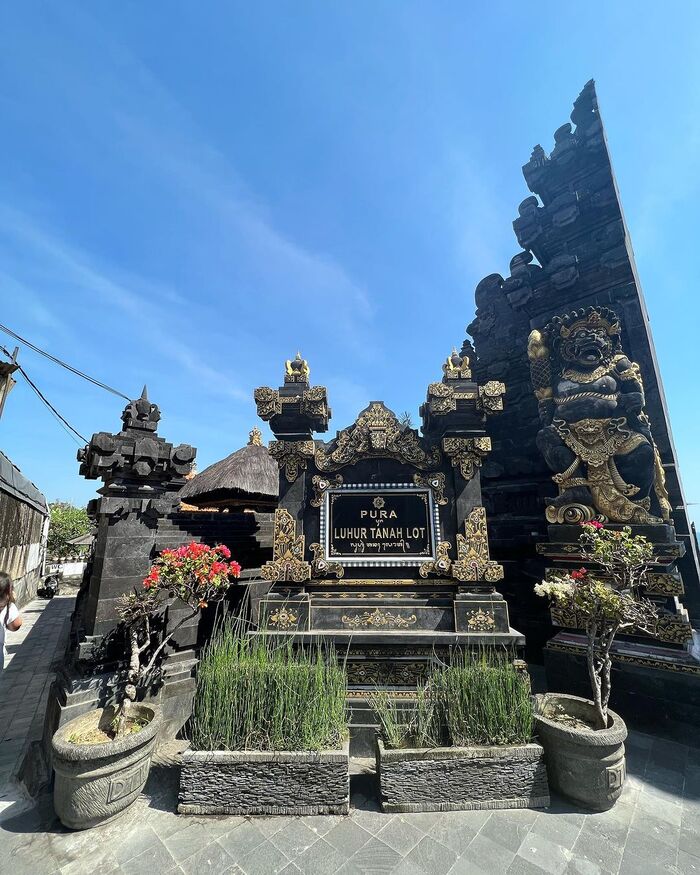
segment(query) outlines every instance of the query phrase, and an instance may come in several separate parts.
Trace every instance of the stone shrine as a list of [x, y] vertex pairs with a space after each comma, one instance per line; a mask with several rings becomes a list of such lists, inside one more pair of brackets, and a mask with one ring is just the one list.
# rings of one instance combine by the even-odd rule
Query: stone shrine
[[312, 437], [314, 432], [326, 432], [331, 413], [325, 387], [310, 385], [308, 364], [299, 356], [287, 363], [283, 386], [278, 389], [262, 387], [254, 391], [259, 416], [269, 423], [276, 439], [268, 449], [280, 468], [280, 501], [275, 516], [272, 560], [261, 567], [261, 576], [272, 584], [269, 592], [255, 603], [255, 618], [267, 635], [292, 636], [295, 642], [331, 640], [347, 663], [349, 694], [353, 702], [353, 751], [372, 749], [374, 722], [363, 700], [378, 685], [406, 698], [436, 659], [447, 659], [455, 647], [503, 647], [515, 654], [525, 641], [510, 625], [507, 604], [494, 585], [503, 577], [502, 567], [489, 556], [486, 514], [481, 497], [480, 468], [490, 449], [486, 419], [503, 409], [504, 384], [492, 380], [480, 385], [473, 380], [466, 351], [450, 355], [443, 366], [443, 381], [430, 383], [422, 410], [423, 435], [400, 422], [380, 401], [372, 402], [328, 444]]
[[[432, 662], [448, 659], [455, 647], [499, 647], [517, 653], [525, 648], [534, 663], [544, 658], [549, 689], [589, 695], [577, 617], [549, 614], [532, 589], [548, 573], [581, 565], [578, 522], [596, 519], [613, 528], [627, 524], [654, 543], [655, 563], [645, 592], [662, 610], [652, 635], [621, 636], [613, 651], [613, 707], [634, 725], [688, 741], [700, 720], [700, 576], [696, 542], [689, 523], [650, 329], [592, 82], [587, 84], [575, 102], [570, 122], [557, 129], [550, 155], [537, 145], [522, 172], [532, 194], [522, 201], [513, 225], [520, 249], [510, 261], [510, 276], [488, 275], [475, 290], [476, 316], [467, 329], [473, 339], [445, 359], [442, 380], [431, 383], [421, 410], [422, 434], [404, 424], [381, 402], [373, 401], [328, 443], [313, 436], [327, 431], [331, 414], [325, 387], [311, 385], [309, 367], [300, 355], [286, 363], [282, 387], [255, 389], [257, 412], [276, 436], [267, 452], [258, 439], [206, 471], [187, 486], [186, 497], [227, 512], [182, 511], [179, 500], [196, 452], [191, 446], [175, 447], [157, 434], [161, 413], [144, 393], [127, 406], [117, 432], [97, 432], [79, 456], [83, 476], [104, 481], [90, 510], [97, 527], [95, 547], [78, 596], [68, 653], [52, 691], [44, 739], [65, 720], [112, 700], [124, 676], [116, 600], [140, 583], [158, 551], [192, 541], [229, 545], [251, 583], [253, 618], [267, 634], [297, 641], [331, 640], [347, 660], [355, 751], [369, 751], [375, 724], [366, 699], [377, 686], [389, 689], [397, 699], [408, 699]], [[161, 684], [150, 695], [164, 706], [168, 734], [174, 734], [190, 715], [198, 648], [207, 639], [209, 617], [200, 624], [182, 627], [167, 650]]]

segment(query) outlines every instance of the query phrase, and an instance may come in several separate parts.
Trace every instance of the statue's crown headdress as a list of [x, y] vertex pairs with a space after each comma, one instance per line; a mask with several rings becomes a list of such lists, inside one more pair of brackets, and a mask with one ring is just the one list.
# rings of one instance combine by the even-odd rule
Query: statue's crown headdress
[[553, 340], [565, 339], [583, 328], [593, 329], [602, 328], [609, 337], [619, 337], [621, 330], [620, 323], [616, 313], [607, 307], [591, 307], [577, 310], [563, 316], [554, 317], [545, 328], [546, 334]]

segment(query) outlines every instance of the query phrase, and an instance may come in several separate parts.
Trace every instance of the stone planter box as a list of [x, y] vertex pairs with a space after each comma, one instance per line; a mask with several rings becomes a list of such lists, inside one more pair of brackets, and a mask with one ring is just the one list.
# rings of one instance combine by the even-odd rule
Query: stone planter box
[[349, 810], [349, 742], [341, 750], [312, 752], [222, 751], [184, 751], [182, 758], [178, 812], [184, 814], [247, 815], [256, 814], [310, 815], [325, 814], [347, 814]]
[[550, 800], [543, 748], [535, 743], [507, 746], [450, 747], [426, 749], [388, 749], [377, 738], [376, 757], [382, 809], [389, 812], [403, 812], [514, 808], [542, 808], [550, 805]]

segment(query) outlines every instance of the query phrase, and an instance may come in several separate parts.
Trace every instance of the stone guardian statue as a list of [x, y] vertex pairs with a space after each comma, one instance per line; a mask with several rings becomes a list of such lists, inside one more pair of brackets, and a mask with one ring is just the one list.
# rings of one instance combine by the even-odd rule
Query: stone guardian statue
[[551, 320], [543, 329], [530, 332], [528, 347], [532, 384], [538, 401], [541, 425], [536, 442], [554, 474], [559, 493], [547, 507], [546, 516], [549, 523], [574, 523], [596, 519], [605, 522], [637, 524], [659, 524], [670, 519], [670, 510], [663, 469], [644, 409], [644, 389], [638, 365], [628, 359], [622, 350], [620, 321], [612, 310], [602, 307], [588, 307]]

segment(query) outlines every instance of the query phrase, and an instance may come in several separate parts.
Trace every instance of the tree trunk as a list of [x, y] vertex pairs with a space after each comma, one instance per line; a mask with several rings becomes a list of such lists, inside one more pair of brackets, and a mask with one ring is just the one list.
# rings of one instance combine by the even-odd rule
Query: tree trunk
[[601, 677], [602, 662], [597, 661], [596, 656], [596, 652], [598, 648], [597, 635], [598, 629], [596, 623], [592, 623], [587, 626], [588, 647], [587, 645], [587, 657], [589, 677], [593, 694], [593, 701], [596, 712], [596, 718], [599, 725], [598, 728], [605, 728], [606, 724], [606, 715], [602, 700]]
[[136, 685], [139, 677], [140, 669], [140, 651], [138, 639], [138, 631], [134, 626], [129, 630], [130, 656], [127, 683], [124, 689], [124, 696], [120, 705], [116, 719], [116, 737], [122, 735], [126, 727], [127, 713], [129, 706], [136, 700]]

